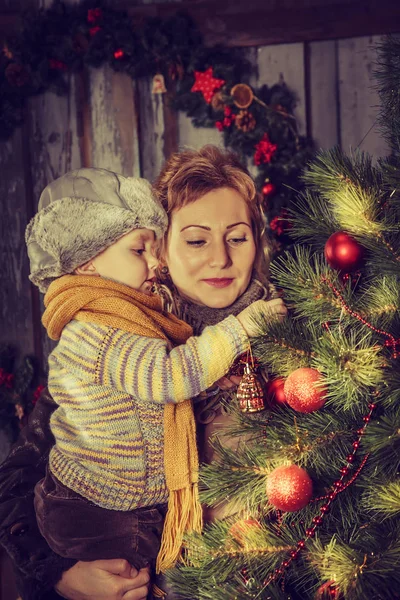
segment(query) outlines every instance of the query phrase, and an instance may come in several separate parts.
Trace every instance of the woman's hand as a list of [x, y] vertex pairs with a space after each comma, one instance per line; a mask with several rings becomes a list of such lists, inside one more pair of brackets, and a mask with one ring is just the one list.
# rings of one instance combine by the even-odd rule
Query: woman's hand
[[238, 386], [240, 382], [242, 377], [240, 376], [235, 376], [231, 375], [233, 376], [225, 376], [216, 381], [215, 384], [217, 386], [222, 390], [227, 390], [232, 389]]
[[272, 320], [283, 320], [287, 314], [287, 309], [282, 299], [280, 298], [276, 298], [268, 301], [260, 300], [253, 303], [240, 313], [236, 317], [242, 325], [249, 337], [254, 337], [260, 334], [260, 331], [258, 321], [264, 318]]
[[123, 559], [111, 559], [86, 562], [80, 561], [63, 574], [62, 578], [55, 587], [58, 594], [69, 600], [121, 600], [143, 600], [147, 599], [150, 578], [149, 569], [141, 569], [139, 572]]

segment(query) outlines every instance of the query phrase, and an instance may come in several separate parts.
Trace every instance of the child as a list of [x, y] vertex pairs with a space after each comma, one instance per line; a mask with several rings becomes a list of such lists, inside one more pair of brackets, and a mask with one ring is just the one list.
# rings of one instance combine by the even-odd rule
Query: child
[[[55, 443], [50, 454], [47, 475], [35, 488], [35, 506], [40, 530], [53, 550], [62, 556], [84, 560], [124, 558], [138, 569], [157, 560], [157, 570], [162, 571], [173, 565], [179, 554], [184, 530], [201, 530], [201, 511], [197, 492], [198, 469], [194, 419], [190, 398], [198, 394], [226, 374], [236, 358], [247, 350], [254, 325], [248, 308], [193, 337], [190, 326], [162, 310], [160, 299], [151, 292], [157, 260], [154, 255], [154, 246], [167, 230], [167, 215], [153, 195], [150, 184], [143, 179], [129, 178], [101, 169], [82, 169], [66, 174], [46, 187], [39, 202], [39, 211], [28, 225], [26, 238], [31, 266], [31, 279], [46, 295], [43, 322], [50, 337], [60, 342], [49, 358], [49, 390], [58, 406], [50, 420]], [[266, 302], [259, 301], [251, 306], [263, 312]]]

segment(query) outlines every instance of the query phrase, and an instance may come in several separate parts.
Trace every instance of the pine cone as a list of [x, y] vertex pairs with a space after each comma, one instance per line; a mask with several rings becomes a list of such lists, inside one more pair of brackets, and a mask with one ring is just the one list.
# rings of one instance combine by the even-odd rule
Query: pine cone
[[252, 113], [246, 110], [241, 110], [236, 117], [235, 122], [237, 128], [244, 132], [252, 131], [256, 125], [256, 121]]

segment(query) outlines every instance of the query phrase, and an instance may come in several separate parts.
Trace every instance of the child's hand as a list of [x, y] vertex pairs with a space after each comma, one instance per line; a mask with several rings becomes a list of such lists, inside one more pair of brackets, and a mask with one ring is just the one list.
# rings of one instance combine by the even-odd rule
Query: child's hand
[[259, 300], [253, 303], [236, 316], [250, 338], [260, 334], [259, 327], [257, 323], [262, 317], [273, 320], [275, 319], [282, 320], [287, 316], [287, 309], [282, 299], [280, 297], [269, 301]]

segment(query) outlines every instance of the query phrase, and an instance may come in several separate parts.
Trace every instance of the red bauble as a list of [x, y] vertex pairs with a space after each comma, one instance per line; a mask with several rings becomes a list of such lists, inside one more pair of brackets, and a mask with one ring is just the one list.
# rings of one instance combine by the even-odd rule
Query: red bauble
[[290, 374], [286, 380], [284, 386], [284, 392], [287, 403], [296, 411], [304, 413], [309, 413], [317, 410], [324, 405], [326, 398], [326, 388], [314, 385], [323, 379], [322, 375], [315, 369], [307, 368], [299, 368]]
[[328, 263], [331, 267], [344, 273], [348, 273], [357, 269], [361, 265], [364, 255], [364, 250], [357, 240], [344, 231], [339, 231], [330, 236], [325, 246], [325, 256]]
[[101, 27], [97, 26], [94, 26], [90, 28], [89, 31], [90, 36], [93, 37], [101, 30]]
[[311, 479], [306, 471], [296, 465], [293, 464], [288, 466], [282, 466], [275, 469], [268, 475], [266, 486], [266, 491], [269, 502], [277, 509], [288, 512], [293, 512], [305, 507], [309, 502], [312, 496], [313, 488]]
[[240, 519], [229, 528], [229, 533], [232, 538], [238, 543], [242, 545], [246, 542], [246, 539], [252, 531], [261, 529], [261, 525], [258, 520], [251, 518], [247, 519]]
[[118, 49], [113, 53], [114, 57], [116, 60], [120, 60], [125, 57], [125, 54], [123, 50], [122, 49]]
[[267, 197], [272, 196], [275, 192], [276, 188], [275, 185], [269, 182], [263, 186], [262, 191], [263, 195]]
[[64, 71], [68, 70], [68, 66], [63, 62], [55, 59], [49, 59], [49, 65], [52, 70], [55, 70]]
[[286, 404], [286, 398], [284, 392], [284, 388], [285, 380], [282, 378], [277, 378], [268, 382], [266, 393], [267, 393], [267, 397], [268, 403], [272, 406], [279, 404]]

